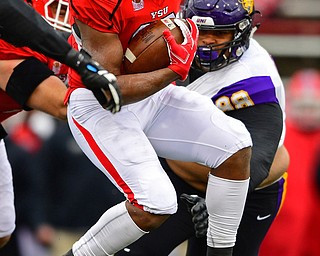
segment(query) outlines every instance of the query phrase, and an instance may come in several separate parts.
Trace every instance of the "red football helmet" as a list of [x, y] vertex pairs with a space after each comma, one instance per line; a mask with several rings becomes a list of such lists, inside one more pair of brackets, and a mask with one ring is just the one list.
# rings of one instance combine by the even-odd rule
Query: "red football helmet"
[[64, 31], [71, 32], [71, 26], [69, 22], [69, 5], [68, 0], [31, 0], [33, 8], [43, 16], [49, 24], [55, 28], [55, 29]]

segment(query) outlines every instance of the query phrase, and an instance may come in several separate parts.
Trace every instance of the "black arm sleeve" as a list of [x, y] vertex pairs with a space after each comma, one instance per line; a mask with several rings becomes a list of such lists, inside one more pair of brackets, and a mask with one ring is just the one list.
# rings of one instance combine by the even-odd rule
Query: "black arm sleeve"
[[250, 133], [253, 141], [252, 154], [250, 165], [250, 178], [249, 193], [253, 190], [267, 177], [276, 152], [277, 150], [283, 127], [283, 123], [282, 110], [278, 104], [261, 104], [256, 106], [225, 112], [226, 114], [242, 121]]
[[72, 49], [70, 44], [45, 21], [44, 18], [22, 0], [0, 0], [0, 38], [18, 47], [22, 46], [26, 46], [47, 56], [63, 63], [65, 63], [65, 59], [68, 52]]

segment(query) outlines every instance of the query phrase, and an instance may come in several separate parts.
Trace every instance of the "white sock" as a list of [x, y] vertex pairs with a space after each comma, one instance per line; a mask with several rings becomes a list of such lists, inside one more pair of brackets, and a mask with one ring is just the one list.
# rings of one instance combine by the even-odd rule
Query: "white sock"
[[109, 209], [105, 212], [94, 226], [93, 226], [74, 244], [72, 249], [75, 256], [100, 256], [111, 255], [117, 252], [137, 240], [142, 236], [149, 232], [145, 232], [138, 227], [131, 218], [125, 206], [125, 202], [122, 202]]
[[206, 201], [209, 217], [209, 222], [207, 236], [207, 245], [211, 247], [221, 248], [232, 247], [235, 245], [237, 231], [242, 217], [249, 184], [249, 179], [245, 180], [230, 180], [217, 177], [209, 173], [209, 177], [206, 195]]

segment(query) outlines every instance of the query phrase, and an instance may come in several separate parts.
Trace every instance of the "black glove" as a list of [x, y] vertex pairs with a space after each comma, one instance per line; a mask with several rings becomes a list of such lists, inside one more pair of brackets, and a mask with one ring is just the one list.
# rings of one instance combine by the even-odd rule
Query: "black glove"
[[106, 109], [110, 110], [113, 113], [119, 112], [121, 108], [122, 104], [122, 98], [120, 90], [115, 76], [107, 71], [102, 67], [96, 61], [92, 60], [90, 55], [83, 49], [79, 52], [72, 49], [66, 57], [66, 64], [70, 67], [77, 71], [81, 78], [83, 83], [88, 89], [92, 90], [94, 94], [97, 98], [101, 105], [106, 105]]
[[192, 216], [192, 219], [196, 233], [196, 237], [201, 237], [206, 236], [207, 232], [208, 224], [208, 214], [205, 202], [205, 199], [196, 195], [192, 195], [182, 194], [180, 197], [181, 201], [185, 203], [187, 205], [188, 209]]

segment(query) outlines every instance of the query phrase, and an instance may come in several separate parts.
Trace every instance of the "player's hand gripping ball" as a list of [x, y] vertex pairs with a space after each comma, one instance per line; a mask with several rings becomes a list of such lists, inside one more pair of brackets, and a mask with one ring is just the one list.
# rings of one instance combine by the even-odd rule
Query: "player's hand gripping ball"
[[[145, 27], [136, 34], [131, 40], [126, 51], [124, 61], [124, 71], [127, 73], [141, 73], [148, 72], [163, 68], [168, 67], [172, 64], [172, 50], [168, 42], [167, 37], [172, 34], [174, 43], [179, 47], [181, 47], [180, 51], [184, 54], [183, 58], [188, 58], [193, 59], [196, 48], [196, 38], [191, 37], [190, 25], [189, 21], [182, 19], [168, 18], [156, 21]], [[163, 32], [167, 30], [171, 33], [167, 33], [165, 37]]]

